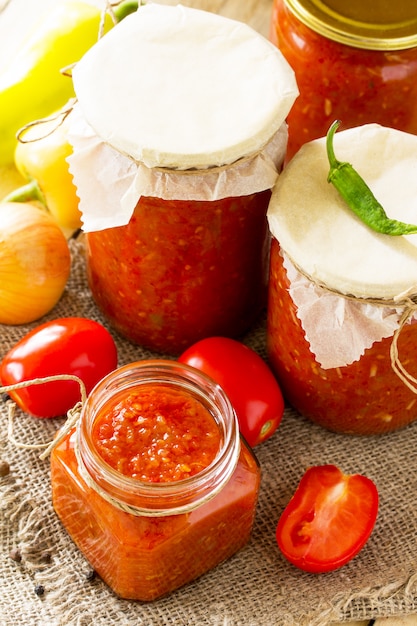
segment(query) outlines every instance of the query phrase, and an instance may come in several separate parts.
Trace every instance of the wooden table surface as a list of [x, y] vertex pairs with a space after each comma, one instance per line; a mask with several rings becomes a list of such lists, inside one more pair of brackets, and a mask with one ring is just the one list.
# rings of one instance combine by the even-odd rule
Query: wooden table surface
[[[0, 0], [0, 68], [4, 66], [13, 55], [36, 20], [46, 11], [60, 0]], [[269, 28], [272, 0], [182, 0], [183, 5], [212, 11], [228, 17], [246, 22], [256, 30], [267, 37]], [[417, 626], [417, 616], [412, 615], [401, 617], [381, 618], [371, 621], [351, 622], [348, 626], [409, 626]], [[16, 182], [20, 182], [20, 178], [13, 168], [0, 170], [0, 197], [16, 186]], [[178, 0], [157, 0], [162, 4], [176, 5]], [[94, 4], [100, 4], [100, 0], [86, 0]]]

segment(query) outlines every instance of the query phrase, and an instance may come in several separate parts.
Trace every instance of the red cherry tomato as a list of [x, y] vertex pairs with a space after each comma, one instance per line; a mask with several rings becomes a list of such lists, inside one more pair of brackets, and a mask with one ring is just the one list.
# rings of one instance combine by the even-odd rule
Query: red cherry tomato
[[199, 341], [189, 348], [179, 357], [179, 361], [192, 366], [204, 372], [217, 382], [224, 390], [228, 396], [236, 412], [241, 432], [249, 445], [253, 447], [269, 438], [275, 431], [280, 423], [284, 412], [284, 400], [279, 386], [273, 374], [263, 359], [253, 350], [247, 346], [233, 339], [222, 337], [211, 337]]
[[307, 572], [316, 573], [332, 571], [344, 565], [357, 555], [367, 541], [375, 525], [378, 509], [378, 493], [375, 484], [368, 478], [360, 474], [346, 475], [334, 465], [310, 467], [302, 478], [293, 496], [280, 518], [276, 530], [277, 543], [284, 556], [295, 566]]
[[[60, 374], [68, 374], [75, 375], [82, 379], [88, 394], [95, 384], [108, 373], [117, 367], [117, 349], [111, 334], [100, 324], [87, 318], [69, 317], [54, 320], [36, 327], [22, 338], [5, 356], [0, 365], [0, 378], [2, 385], [7, 386], [27, 380]], [[22, 410], [34, 416], [43, 418], [63, 415], [80, 400], [80, 387], [76, 381], [55, 381], [39, 385], [35, 385], [9, 392], [10, 396]]]

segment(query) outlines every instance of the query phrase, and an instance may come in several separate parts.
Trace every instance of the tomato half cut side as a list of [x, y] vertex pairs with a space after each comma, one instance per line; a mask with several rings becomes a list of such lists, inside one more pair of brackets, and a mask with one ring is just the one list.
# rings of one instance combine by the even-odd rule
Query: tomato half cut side
[[345, 474], [335, 465], [311, 466], [303, 476], [293, 496], [279, 519], [276, 531], [276, 538], [279, 548], [286, 559], [295, 566], [305, 571], [313, 573], [327, 572], [340, 568], [356, 556], [368, 540], [373, 530], [377, 518], [379, 497], [376, 486], [372, 480], [360, 474]]

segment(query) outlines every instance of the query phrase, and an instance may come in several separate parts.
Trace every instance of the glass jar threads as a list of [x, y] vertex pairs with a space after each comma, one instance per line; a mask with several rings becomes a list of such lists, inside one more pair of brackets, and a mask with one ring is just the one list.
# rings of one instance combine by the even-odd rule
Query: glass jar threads
[[130, 364], [114, 371], [98, 384], [85, 403], [76, 430], [71, 431], [54, 449], [51, 456], [51, 477], [54, 508], [73, 540], [103, 580], [123, 599], [151, 600], [168, 593], [201, 575], [242, 548], [249, 539], [255, 514], [260, 478], [259, 466], [253, 454], [240, 437], [236, 417], [228, 399], [220, 387], [198, 370], [174, 361], [152, 360]]
[[343, 0], [274, 0], [270, 34], [270, 38], [279, 48], [295, 71], [300, 94], [288, 116], [289, 132], [288, 159], [306, 142], [324, 136], [333, 120], [340, 119], [346, 128], [371, 123], [377, 123], [417, 134], [417, 111], [414, 105], [417, 98], [417, 17], [414, 0], [400, 0], [394, 3], [376, 0], [371, 3], [354, 0], [348, 3]]
[[269, 241], [266, 214], [271, 189], [281, 167], [287, 143], [286, 116], [298, 92], [292, 70], [275, 46], [244, 24], [196, 9], [147, 4], [119, 24], [90, 50], [72, 71], [77, 99], [70, 136], [74, 149], [70, 167], [79, 193], [88, 253], [88, 276], [94, 299], [116, 329], [133, 341], [159, 352], [178, 354], [198, 339], [215, 334], [236, 336], [248, 329], [265, 305]]
[[[268, 217], [273, 237], [271, 252], [267, 337], [269, 357], [287, 400], [302, 414], [330, 430], [359, 434], [376, 434], [398, 429], [417, 419], [417, 368], [414, 356], [417, 345], [416, 301], [417, 287], [417, 235], [393, 236], [371, 230], [350, 208], [327, 179], [329, 168], [324, 138], [306, 143], [286, 166], [273, 192]], [[335, 152], [339, 159], [352, 164], [369, 186], [389, 217], [414, 224], [417, 216], [417, 184], [415, 174], [417, 147], [417, 136], [377, 125], [367, 125], [336, 133]]]

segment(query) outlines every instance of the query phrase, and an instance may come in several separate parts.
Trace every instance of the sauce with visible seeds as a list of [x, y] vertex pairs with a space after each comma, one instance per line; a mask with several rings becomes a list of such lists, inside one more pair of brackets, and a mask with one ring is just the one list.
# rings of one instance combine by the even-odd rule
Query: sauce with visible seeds
[[86, 234], [88, 257], [87, 269], [89, 284], [96, 302], [106, 317], [119, 332], [134, 342], [165, 354], [179, 354], [187, 347], [203, 337], [218, 335], [236, 337], [247, 331], [260, 313], [266, 302], [269, 240], [266, 213], [271, 193], [267, 190], [246, 196], [209, 201], [164, 200], [142, 196], [128, 225]]
[[[402, 382], [392, 369], [390, 351], [392, 336], [372, 345], [360, 359], [347, 366], [328, 369], [321, 368], [310, 349], [300, 321], [296, 314], [297, 308], [288, 292], [290, 284], [280, 254], [278, 242], [273, 238], [271, 250], [271, 264], [267, 340], [270, 363], [277, 376], [286, 399], [302, 414], [330, 430], [355, 434], [376, 434], [396, 430], [417, 419], [416, 395]], [[401, 361], [413, 376], [417, 378], [417, 363], [414, 358], [417, 342], [417, 326], [413, 322], [402, 329], [398, 344]]]
[[303, 144], [317, 138], [325, 136], [332, 122], [337, 119], [341, 120], [345, 129], [369, 123], [377, 123], [417, 135], [417, 115], [414, 103], [417, 97], [417, 47], [401, 50], [377, 50], [357, 48], [327, 38], [300, 22], [282, 0], [274, 0], [270, 34], [271, 41], [277, 45], [295, 72], [300, 93], [287, 117], [289, 132], [287, 159], [291, 158]]
[[220, 445], [220, 433], [215, 421], [209, 411], [197, 400], [176, 390], [161, 386], [143, 385], [116, 397], [116, 401], [96, 418], [92, 432], [92, 437], [98, 452], [105, 462], [120, 473], [145, 482], [170, 482], [185, 479], [198, 473], [207, 467], [215, 457]]
[[216, 383], [201, 373], [175, 361], [154, 360], [127, 365], [114, 372], [93, 390], [87, 401], [79, 423], [53, 450], [51, 456], [51, 479], [53, 506], [72, 539], [88, 560], [92, 569], [118, 596], [127, 599], [149, 601], [164, 595], [200, 576], [234, 554], [248, 542], [253, 524], [260, 481], [260, 469], [255, 456], [245, 442], [240, 440], [236, 417], [224, 393]]

